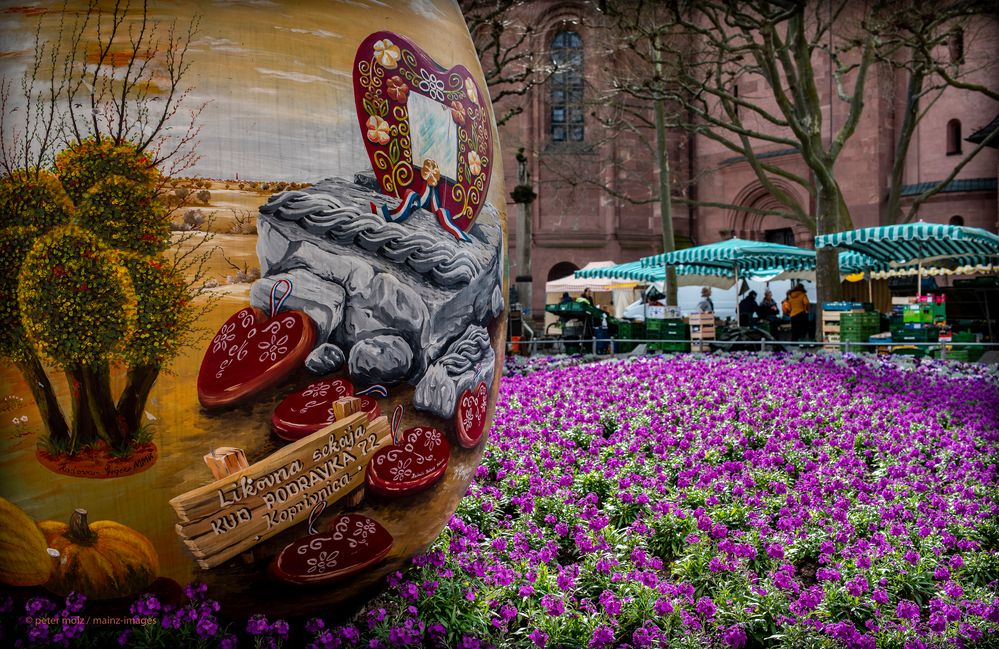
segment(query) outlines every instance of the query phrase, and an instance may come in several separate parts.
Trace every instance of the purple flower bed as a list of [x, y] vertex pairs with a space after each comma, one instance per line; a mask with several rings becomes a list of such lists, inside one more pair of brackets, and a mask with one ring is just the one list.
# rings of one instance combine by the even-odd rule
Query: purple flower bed
[[999, 631], [999, 541], [996, 452], [999, 439], [999, 386], [995, 374], [981, 367], [907, 361], [899, 365], [873, 358], [731, 356], [703, 357], [675, 356], [559, 367], [504, 379], [489, 447], [468, 495], [438, 541], [356, 627], [333, 629], [318, 646], [403, 646], [418, 632], [444, 646], [632, 647], [779, 646], [931, 647], [947, 642], [969, 647]]
[[[331, 624], [335, 612], [291, 630], [286, 622], [255, 615], [240, 629], [219, 629], [216, 606], [197, 585], [188, 588], [186, 607], [168, 610], [147, 597], [135, 603], [132, 614], [156, 617], [161, 623], [122, 633], [120, 643], [139, 646], [172, 646], [182, 637], [204, 646], [276, 646], [301, 639], [315, 647], [811, 647], [890, 647], [987, 646], [999, 632], [999, 469], [999, 376], [983, 366], [854, 358], [731, 355], [653, 357], [541, 369], [533, 362], [523, 375], [504, 378], [489, 446], [471, 488], [444, 533], [407, 573], [392, 575], [389, 589], [346, 625]], [[61, 637], [19, 637], [17, 643], [75, 643], [81, 629], [61, 628]], [[81, 602], [67, 600], [66, 611], [80, 610]]]

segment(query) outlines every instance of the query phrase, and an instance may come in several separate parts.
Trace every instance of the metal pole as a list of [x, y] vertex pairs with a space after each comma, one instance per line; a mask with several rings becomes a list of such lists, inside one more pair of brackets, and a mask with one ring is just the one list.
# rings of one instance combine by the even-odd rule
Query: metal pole
[[917, 264], [917, 300], [921, 298], [922, 274], [922, 242], [921, 240], [918, 247], [919, 257]]
[[735, 262], [733, 265], [735, 279], [736, 297], [736, 311], [735, 309], [736, 317], [736, 327], [741, 326], [739, 306], [739, 273], [738, 266]]

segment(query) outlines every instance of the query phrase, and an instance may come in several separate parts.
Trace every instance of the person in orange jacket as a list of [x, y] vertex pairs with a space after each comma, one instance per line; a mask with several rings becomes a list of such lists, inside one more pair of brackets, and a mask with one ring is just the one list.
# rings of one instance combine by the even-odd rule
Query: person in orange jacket
[[807, 335], [808, 326], [809, 322], [808, 317], [808, 309], [809, 301], [804, 288], [800, 283], [790, 289], [784, 302], [786, 306], [786, 312], [790, 316], [791, 332], [791, 338], [793, 341], [805, 339]]

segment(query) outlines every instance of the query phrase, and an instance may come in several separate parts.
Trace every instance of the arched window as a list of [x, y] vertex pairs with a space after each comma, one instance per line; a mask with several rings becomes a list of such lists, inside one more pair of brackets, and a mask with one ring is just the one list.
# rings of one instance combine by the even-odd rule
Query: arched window
[[960, 64], [964, 63], [964, 33], [962, 28], [956, 28], [949, 33], [947, 43], [950, 63], [955, 64]]
[[956, 119], [952, 119], [947, 123], [946, 130], [946, 151], [947, 155], [956, 155], [961, 154], [962, 150], [961, 141], [961, 125], [960, 121]]
[[559, 31], [552, 40], [552, 59], [555, 69], [550, 81], [550, 134], [552, 142], [582, 142], [584, 137], [583, 74], [583, 46], [581, 37], [575, 31]]
[[949, 225], [960, 226], [964, 226], [965, 222], [963, 217], [959, 215], [953, 215], [949, 220]]
[[547, 276], [547, 281], [551, 281], [564, 278], [574, 273], [574, 272], [580, 268], [571, 262], [559, 262], [550, 269]]

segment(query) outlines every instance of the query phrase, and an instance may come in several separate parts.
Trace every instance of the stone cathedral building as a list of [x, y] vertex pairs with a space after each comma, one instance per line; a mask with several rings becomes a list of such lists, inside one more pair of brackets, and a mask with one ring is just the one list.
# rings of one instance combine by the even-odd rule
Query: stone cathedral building
[[[659, 203], [647, 199], [658, 181], [651, 146], [655, 133], [609, 129], [595, 116], [590, 101], [598, 93], [608, 53], [602, 32], [593, 28], [593, 4], [560, 0], [534, 0], [519, 8], [519, 19], [536, 27], [531, 47], [563, 65], [562, 70], [524, 96], [506, 100], [520, 103], [524, 110], [500, 128], [509, 192], [517, 183], [517, 150], [523, 147], [537, 199], [530, 204], [533, 314], [543, 310], [545, 281], [566, 275], [594, 260], [625, 262], [662, 251]], [[866, 86], [865, 109], [856, 130], [837, 161], [836, 169], [855, 227], [880, 225], [904, 106], [906, 77], [882, 64], [873, 68]], [[948, 88], [929, 109], [917, 128], [904, 166], [903, 201], [948, 176], [963, 154], [999, 125], [999, 102], [980, 94]], [[746, 160], [706, 137], [688, 135], [674, 128], [668, 144], [675, 193], [683, 193], [702, 202], [766, 209], [780, 206], [762, 186]], [[673, 225], [678, 247], [709, 243], [734, 236], [811, 247], [813, 237], [806, 226], [779, 216], [752, 214], [728, 207], [673, 204]], [[921, 206], [917, 217], [925, 221], [969, 225], [997, 231], [997, 179], [999, 152], [993, 144], [974, 157], [943, 190]], [[947, 55], [973, 73], [970, 80], [999, 90], [999, 20], [993, 17], [972, 22], [965, 31], [955, 32]], [[846, 106], [836, 98], [829, 60], [815, 67], [823, 105], [823, 128], [830, 136], [844, 121]], [[808, 172], [796, 148], [761, 145], [755, 149], [770, 163], [806, 177]], [[509, 199], [511, 279], [527, 273], [518, 266], [516, 217], [520, 208]], [[739, 97], [772, 103], [764, 80], [750, 78], [739, 82]], [[801, 188], [777, 179], [785, 191], [793, 192], [811, 211], [815, 207]]]

